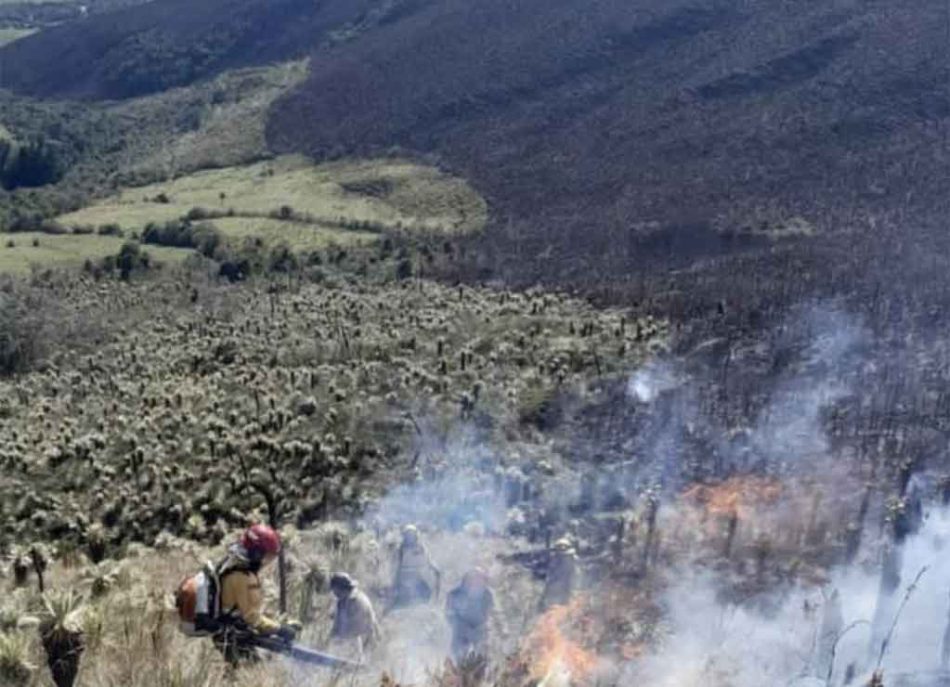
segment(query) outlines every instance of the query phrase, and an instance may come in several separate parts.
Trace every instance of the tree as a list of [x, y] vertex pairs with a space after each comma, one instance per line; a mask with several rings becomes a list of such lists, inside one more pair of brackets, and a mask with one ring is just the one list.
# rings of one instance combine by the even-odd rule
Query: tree
[[61, 179], [65, 171], [65, 166], [55, 146], [42, 137], [38, 137], [25, 145], [19, 146], [6, 140], [0, 142], [0, 185], [9, 190], [21, 187], [36, 187], [54, 183]]
[[142, 251], [138, 242], [134, 241], [125, 241], [121, 247], [116, 259], [116, 266], [120, 272], [120, 276], [122, 280], [128, 280], [132, 272], [136, 269], [142, 267], [147, 267], [148, 263], [148, 259], [147, 254]]

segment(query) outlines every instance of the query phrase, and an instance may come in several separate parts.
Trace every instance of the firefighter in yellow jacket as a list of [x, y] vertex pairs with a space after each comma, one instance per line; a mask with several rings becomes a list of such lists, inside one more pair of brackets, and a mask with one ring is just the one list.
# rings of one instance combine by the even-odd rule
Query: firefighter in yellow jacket
[[281, 547], [280, 537], [272, 528], [258, 524], [249, 528], [243, 533], [240, 542], [230, 547], [227, 558], [218, 566], [218, 576], [220, 587], [220, 607], [222, 616], [238, 622], [224, 623], [221, 630], [214, 635], [214, 643], [232, 665], [242, 661], [254, 661], [258, 658], [253, 647], [246, 641], [248, 631], [261, 635], [278, 637], [289, 642], [296, 638], [297, 626], [283, 625], [263, 614], [264, 597], [259, 573], [276, 559]]

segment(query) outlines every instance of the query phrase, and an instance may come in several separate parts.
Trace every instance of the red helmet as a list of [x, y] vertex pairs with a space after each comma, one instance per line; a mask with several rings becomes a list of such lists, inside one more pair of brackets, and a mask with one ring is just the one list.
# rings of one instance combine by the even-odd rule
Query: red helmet
[[266, 555], [274, 555], [278, 554], [281, 548], [281, 542], [279, 534], [269, 526], [261, 524], [255, 524], [250, 527], [243, 533], [240, 543], [247, 553], [253, 558], [263, 559]]

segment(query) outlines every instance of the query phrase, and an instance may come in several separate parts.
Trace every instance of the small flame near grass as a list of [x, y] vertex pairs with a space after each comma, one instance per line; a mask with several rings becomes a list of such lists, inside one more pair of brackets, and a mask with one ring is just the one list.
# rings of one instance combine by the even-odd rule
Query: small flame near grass
[[582, 634], [591, 621], [586, 616], [586, 599], [578, 598], [567, 606], [555, 606], [541, 616], [523, 644], [522, 653], [530, 667], [531, 677], [547, 687], [562, 687], [587, 685], [601, 662], [597, 655], [569, 636], [566, 632], [574, 630]]

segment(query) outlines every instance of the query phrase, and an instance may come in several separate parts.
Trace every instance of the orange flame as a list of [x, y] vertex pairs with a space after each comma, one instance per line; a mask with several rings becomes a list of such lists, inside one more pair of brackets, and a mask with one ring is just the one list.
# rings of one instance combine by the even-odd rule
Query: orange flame
[[599, 663], [598, 656], [564, 634], [565, 627], [583, 624], [582, 611], [583, 600], [577, 599], [568, 606], [555, 606], [542, 615], [523, 644], [523, 655], [527, 656], [532, 678], [540, 681], [561, 670], [568, 673], [572, 684], [585, 685]]
[[704, 509], [708, 515], [723, 517], [736, 517], [740, 519], [747, 519], [753, 516], [759, 508], [774, 504], [782, 496], [782, 484], [774, 479], [765, 477], [748, 476], [744, 477], [735, 477], [718, 484], [695, 484], [687, 488], [682, 495], [683, 500]]

